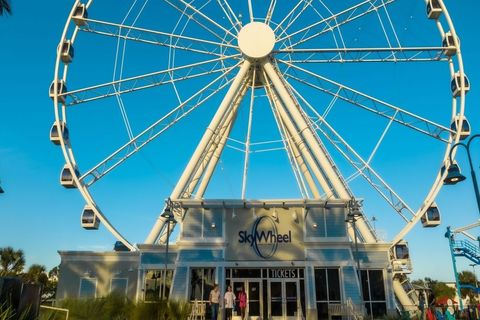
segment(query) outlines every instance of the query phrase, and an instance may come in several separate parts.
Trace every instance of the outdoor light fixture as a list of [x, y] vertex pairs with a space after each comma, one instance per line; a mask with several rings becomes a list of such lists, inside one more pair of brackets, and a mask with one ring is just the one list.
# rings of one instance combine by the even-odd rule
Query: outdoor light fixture
[[466, 143], [462, 142], [457, 143], [453, 145], [451, 149], [450, 148], [449, 159], [451, 164], [448, 170], [447, 176], [444, 180], [444, 184], [449, 185], [455, 184], [462, 181], [467, 178], [461, 174], [458, 165], [453, 162], [452, 157], [452, 152], [459, 146], [464, 147], [467, 153], [469, 163], [471, 171], [471, 176], [475, 194], [479, 215], [480, 213], [480, 194], [476, 176], [474, 169], [470, 152], [470, 145], [472, 141], [480, 136], [480, 134], [476, 134], [471, 136]]
[[276, 221], [278, 221], [278, 217], [277, 212], [275, 207], [272, 214], [273, 219]]
[[355, 253], [355, 258], [357, 266], [357, 275], [359, 280], [360, 290], [360, 297], [363, 301], [363, 292], [361, 275], [360, 266], [360, 260], [358, 246], [357, 232], [356, 223], [358, 217], [362, 216], [362, 212], [360, 211], [360, 207], [363, 202], [352, 198], [347, 204], [348, 212], [345, 222], [352, 223], [353, 231], [354, 235]]
[[466, 177], [462, 175], [459, 166], [455, 163], [454, 163], [449, 167], [448, 172], [446, 177], [444, 180], [444, 184], [447, 185], [453, 185], [466, 179]]
[[214, 221], [212, 224], [211, 222], [211, 228], [214, 229], [216, 228], [216, 225]]
[[168, 262], [169, 236], [170, 238], [170, 226], [171, 224], [175, 224], [176, 222], [173, 211], [173, 207], [174, 205], [170, 198], [169, 199], [168, 197], [166, 206], [163, 213], [160, 216], [166, 220], [167, 228], [167, 232], [165, 258], [165, 268], [163, 278], [163, 280], [162, 299], [166, 298], [166, 294], [165, 290], [166, 286], [166, 281]]
[[294, 222], [298, 222], [298, 215], [296, 211], [293, 211], [292, 215], [293, 219]]
[[313, 223], [312, 227], [316, 229], [318, 227], [317, 223]]

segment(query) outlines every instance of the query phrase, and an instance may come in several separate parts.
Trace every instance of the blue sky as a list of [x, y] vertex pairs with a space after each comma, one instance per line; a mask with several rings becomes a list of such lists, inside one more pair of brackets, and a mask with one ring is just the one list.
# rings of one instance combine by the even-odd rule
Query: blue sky
[[[48, 97], [48, 87], [54, 75], [55, 52], [70, 8], [70, 1], [28, 2], [12, 0], [13, 16], [0, 17], [1, 64], [0, 111], [0, 182], [7, 193], [0, 195], [0, 247], [11, 246], [25, 250], [27, 264], [40, 263], [50, 268], [59, 263], [58, 250], [109, 250], [115, 239], [103, 228], [91, 234], [80, 227], [80, 215], [84, 202], [78, 191], [65, 189], [59, 185], [59, 174], [64, 162], [60, 149], [52, 145], [47, 136], [54, 118], [52, 103]], [[214, 97], [209, 107], [193, 113], [188, 118], [95, 185], [92, 191], [104, 212], [133, 243], [141, 243], [182, 171], [213, 112], [212, 106], [222, 97]], [[446, 125], [450, 116], [449, 79], [447, 64], [438, 65], [424, 66], [419, 64], [371, 65], [337, 65], [330, 68], [315, 66], [313, 70]], [[402, 128], [393, 127], [372, 163], [413, 207], [422, 199], [432, 182], [442, 156], [442, 144]], [[408, 235], [414, 269], [413, 278], [428, 276], [442, 280], [453, 280], [447, 243], [443, 235], [447, 225], [461, 226], [474, 222], [479, 218], [470, 179], [461, 184], [443, 188], [437, 198], [443, 221], [440, 227], [427, 230], [418, 225]], [[69, 119], [73, 148], [81, 169], [90, 167], [128, 139], [117, 107], [113, 99], [73, 107]], [[480, 96], [475, 86], [480, 82], [479, 62], [476, 54], [480, 49], [475, 29], [479, 2], [471, 0], [456, 1], [446, 0], [447, 5], [460, 38], [465, 68], [472, 86], [467, 98], [467, 115], [475, 133], [480, 121]], [[251, 198], [299, 197], [292, 174], [277, 175], [288, 171], [286, 157], [279, 152], [253, 154], [246, 197]], [[112, 74], [116, 42], [111, 39], [87, 37], [79, 39], [69, 85], [73, 88], [84, 87]], [[329, 115], [331, 123], [364, 157], [373, 148], [385, 123], [339, 102]], [[176, 99], [170, 88], [125, 95], [125, 104], [134, 132], [138, 132], [161, 114], [158, 96], [169, 103]], [[239, 197], [243, 155], [228, 149], [207, 193], [207, 197]], [[402, 40], [420, 44], [439, 44], [439, 35], [422, 33], [423, 25], [434, 25], [414, 10], [424, 6], [416, 1], [412, 8], [391, 12]], [[391, 239], [399, 221], [381, 213], [387, 206], [358, 178], [351, 183], [355, 194], [364, 199], [367, 215], [378, 217], [377, 228]], [[125, 76], [152, 71], [165, 65], [160, 52], [146, 51], [151, 49], [129, 44], [125, 62]], [[267, 108], [258, 107], [254, 114], [253, 132], [258, 141], [276, 139], [273, 120]], [[378, 30], [365, 21], [354, 25], [354, 30], [345, 30], [346, 42], [367, 44]], [[248, 109], [243, 104], [232, 137], [244, 137]], [[327, 100], [310, 89], [297, 84], [307, 98], [319, 105]], [[182, 88], [183, 98], [200, 89], [204, 82], [190, 82]], [[477, 170], [480, 163], [480, 148], [478, 140], [471, 149]], [[155, 20], [154, 10], [149, 10], [137, 25], [148, 24]], [[119, 8], [108, 17], [118, 21], [127, 8]], [[353, 173], [340, 159], [338, 165], [346, 177]], [[458, 160], [467, 175], [465, 154], [461, 149]], [[192, 57], [179, 54], [176, 61], [180, 64]], [[471, 269], [466, 261], [459, 261], [460, 269]], [[257, 97], [256, 104], [266, 106], [265, 98]], [[170, 27], [174, 20], [168, 18], [161, 22]], [[99, 17], [108, 3], [97, 8]], [[186, 32], [193, 32], [190, 25]]]

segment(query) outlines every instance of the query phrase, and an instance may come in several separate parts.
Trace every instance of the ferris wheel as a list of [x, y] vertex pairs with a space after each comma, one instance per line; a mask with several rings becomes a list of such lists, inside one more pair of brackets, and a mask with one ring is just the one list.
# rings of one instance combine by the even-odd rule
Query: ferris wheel
[[[338, 199], [365, 198], [364, 213], [358, 223], [361, 240], [368, 243], [383, 240], [367, 219], [372, 217], [398, 227], [387, 239], [393, 244], [399, 243], [420, 220], [426, 228], [440, 224], [439, 211], [434, 202], [451, 162], [448, 156], [452, 145], [470, 134], [470, 129], [464, 111], [469, 84], [462, 61], [459, 38], [443, 1], [360, 0], [342, 1], [313, 0], [279, 1], [178, 0], [92, 1], [76, 1], [68, 17], [58, 46], [54, 77], [49, 93], [54, 105], [55, 119], [50, 132], [50, 140], [60, 147], [66, 162], [59, 181], [67, 188], [77, 188], [86, 201], [80, 224], [86, 229], [98, 229], [100, 223], [130, 250], [137, 249], [114, 223], [116, 213], [102, 208], [102, 197], [119, 194], [115, 188], [124, 188], [121, 179], [130, 179], [129, 170], [139, 170], [135, 159], [156, 152], [165, 157], [165, 146], [182, 150], [186, 167], [170, 195], [171, 199], [203, 198], [218, 168], [227, 164], [220, 159], [229, 151], [231, 162], [240, 163], [235, 198], [247, 199], [255, 158], [271, 155], [272, 167], [281, 156], [290, 169], [287, 189], [295, 189], [303, 199]], [[425, 163], [424, 181], [412, 187], [401, 183], [402, 172], [421, 166], [423, 150], [434, 155], [436, 163]], [[166, 221], [159, 216], [145, 242], [151, 244], [164, 241]], [[194, 149], [182, 148], [190, 139], [199, 144]], [[160, 207], [149, 215], [152, 222], [161, 211]], [[190, 132], [200, 132], [204, 134], [191, 139]], [[410, 150], [414, 142], [420, 150]], [[370, 197], [378, 200], [369, 205]]]

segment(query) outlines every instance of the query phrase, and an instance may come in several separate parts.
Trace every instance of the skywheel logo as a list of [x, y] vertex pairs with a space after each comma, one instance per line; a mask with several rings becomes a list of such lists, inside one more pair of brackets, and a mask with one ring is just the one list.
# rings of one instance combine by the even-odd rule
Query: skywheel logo
[[257, 218], [253, 225], [250, 233], [247, 231], [239, 231], [239, 243], [244, 244], [242, 243], [250, 244], [257, 256], [266, 259], [271, 258], [276, 252], [279, 243], [291, 243], [292, 241], [291, 231], [285, 234], [278, 234], [278, 232], [275, 220], [269, 216], [263, 216], [258, 218]]

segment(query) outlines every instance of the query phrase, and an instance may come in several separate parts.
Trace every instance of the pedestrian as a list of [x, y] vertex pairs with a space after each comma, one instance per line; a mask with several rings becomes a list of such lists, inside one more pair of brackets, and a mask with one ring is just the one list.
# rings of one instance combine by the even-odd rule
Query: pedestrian
[[451, 299], [448, 299], [447, 302], [447, 306], [448, 306], [445, 312], [445, 319], [448, 320], [455, 320], [455, 312], [453, 308], [453, 303]]
[[209, 301], [211, 308], [211, 320], [217, 320], [218, 317], [219, 303], [220, 294], [217, 283], [216, 285], [215, 283], [214, 286], [209, 295]]
[[438, 307], [436, 310], [435, 315], [437, 320], [444, 320], [444, 316], [443, 311], [441, 307]]
[[232, 310], [233, 310], [236, 297], [232, 290], [232, 286], [228, 286], [224, 296], [225, 315], [225, 319], [227, 320], [231, 320], [232, 318]]
[[436, 320], [434, 307], [433, 306], [429, 306], [426, 313], [426, 320]]
[[419, 298], [419, 309], [421, 313], [420, 318], [422, 320], [426, 319], [425, 318], [425, 299], [424, 294], [425, 293], [421, 292]]
[[247, 296], [245, 292], [243, 287], [241, 287], [238, 295], [239, 305], [241, 317], [242, 320], [245, 320], [246, 312], [247, 300]]

